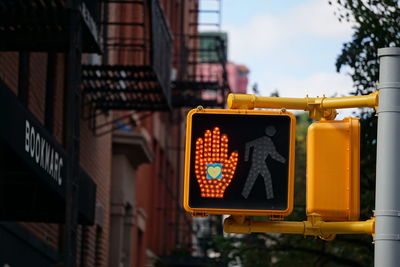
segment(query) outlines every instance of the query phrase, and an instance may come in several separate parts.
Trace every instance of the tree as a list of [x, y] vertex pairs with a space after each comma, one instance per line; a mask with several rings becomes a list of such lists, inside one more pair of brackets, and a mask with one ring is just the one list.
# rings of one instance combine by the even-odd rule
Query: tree
[[[338, 72], [347, 67], [354, 84], [354, 95], [367, 94], [375, 91], [379, 75], [379, 64], [377, 52], [378, 48], [396, 46], [400, 46], [400, 10], [399, 1], [395, 0], [386, 0], [382, 1], [374, 0], [337, 0], [338, 7], [336, 11], [339, 21], [345, 21], [353, 24], [353, 28], [354, 32], [351, 41], [343, 44], [342, 50], [337, 59], [336, 66]], [[360, 165], [361, 173], [361, 219], [366, 219], [372, 216], [372, 210], [374, 209], [375, 191], [376, 147], [377, 137], [377, 120], [375, 115], [375, 111], [367, 110], [363, 110], [360, 115], [361, 123], [361, 160]], [[371, 264], [373, 260], [372, 253], [369, 256], [365, 254], [365, 258], [370, 258]], [[372, 245], [366, 247], [372, 252]], [[357, 240], [362, 239], [358, 236]]]
[[[399, 2], [396, 0], [336, 0], [338, 5], [335, 12], [340, 22], [347, 22], [353, 25], [354, 32], [351, 41], [344, 44], [341, 52], [336, 62], [336, 67], [338, 72], [347, 65], [350, 69], [350, 75], [354, 83], [355, 90], [354, 94], [367, 94], [374, 90], [376, 81], [378, 80], [378, 74], [379, 66], [377, 54], [377, 49], [383, 47], [396, 46], [400, 46], [400, 13]], [[329, 4], [334, 4], [330, 0]]]
[[[222, 239], [214, 245], [218, 248], [229, 248], [230, 253], [225, 253], [224, 264], [234, 261], [242, 263], [243, 266], [372, 266], [373, 262], [373, 250], [372, 237], [365, 235], [355, 235], [337, 236], [335, 240], [330, 242], [294, 235], [251, 234], [240, 238], [234, 237], [230, 240]], [[400, 12], [399, 1], [387, 0], [338, 0], [328, 2], [335, 7], [336, 15], [340, 21], [352, 23], [354, 32], [351, 41], [344, 44], [336, 62], [336, 67], [338, 72], [344, 69], [348, 71], [354, 82], [354, 95], [362, 95], [367, 94], [375, 90], [378, 78], [379, 65], [377, 53], [379, 47], [400, 46]], [[376, 119], [374, 110], [363, 110], [360, 115], [361, 125], [361, 210], [360, 220], [371, 218], [374, 207], [376, 142]], [[305, 158], [304, 151], [305, 131], [298, 131], [296, 139], [296, 206], [290, 220], [304, 220], [305, 212], [304, 207], [305, 199], [304, 193], [305, 181], [304, 164], [300, 161]], [[298, 117], [298, 129], [306, 125], [305, 118]], [[252, 262], [258, 263], [253, 265]]]
[[[215, 236], [211, 245], [220, 256], [217, 260], [217, 264], [212, 266], [322, 266], [367, 266], [371, 259], [364, 255], [371, 255], [373, 246], [367, 236], [360, 239], [354, 237], [338, 237], [334, 242], [328, 242], [312, 237], [304, 237], [300, 235], [287, 235], [260, 233], [245, 235], [232, 235], [228, 237], [221, 237]], [[293, 213], [286, 220], [299, 221], [307, 220], [305, 208], [306, 196], [305, 192], [306, 182], [306, 135], [308, 127], [311, 122], [307, 113], [296, 115], [297, 126], [296, 127], [296, 165], [295, 174], [296, 178], [295, 193], [295, 205]], [[258, 217], [257, 220], [265, 220], [267, 219]], [[357, 248], [354, 244], [358, 244]]]
[[[379, 65], [377, 52], [378, 48], [396, 46], [400, 46], [400, 10], [399, 1], [395, 0], [337, 0], [338, 7], [336, 11], [339, 21], [345, 21], [353, 24], [354, 33], [351, 41], [344, 44], [342, 50], [337, 59], [336, 66], [338, 72], [347, 66], [350, 70], [350, 75], [353, 81], [355, 90], [353, 94], [357, 95], [370, 93], [376, 89], [376, 82], [379, 77]], [[361, 208], [361, 217], [364, 219], [371, 216], [371, 212], [374, 208], [376, 142], [377, 138], [376, 133], [377, 123], [375, 112], [368, 110], [364, 110], [361, 114], [361, 129], [362, 133], [361, 144]], [[334, 4], [330, 0], [329, 4]]]

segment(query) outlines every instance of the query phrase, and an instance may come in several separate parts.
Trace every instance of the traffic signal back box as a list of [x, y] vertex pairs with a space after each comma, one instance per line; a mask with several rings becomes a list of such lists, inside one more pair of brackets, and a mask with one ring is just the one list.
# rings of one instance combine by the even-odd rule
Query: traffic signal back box
[[360, 205], [359, 201], [360, 197], [359, 175], [360, 147], [360, 124], [358, 119], [350, 117], [340, 121], [320, 121], [312, 123], [308, 129], [307, 144], [307, 215], [314, 213], [318, 214], [326, 221], [348, 221], [357, 220], [359, 216]]

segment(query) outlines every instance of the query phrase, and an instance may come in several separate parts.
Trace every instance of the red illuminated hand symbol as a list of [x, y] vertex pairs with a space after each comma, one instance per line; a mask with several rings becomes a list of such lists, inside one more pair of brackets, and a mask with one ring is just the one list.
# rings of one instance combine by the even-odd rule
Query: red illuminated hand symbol
[[203, 138], [199, 138], [196, 140], [195, 163], [195, 174], [200, 187], [202, 197], [217, 198], [222, 198], [226, 189], [229, 185], [233, 177], [236, 167], [238, 159], [238, 152], [232, 152], [228, 160], [228, 137], [225, 133], [221, 136], [219, 127], [215, 127], [212, 132], [210, 130], [206, 130]]

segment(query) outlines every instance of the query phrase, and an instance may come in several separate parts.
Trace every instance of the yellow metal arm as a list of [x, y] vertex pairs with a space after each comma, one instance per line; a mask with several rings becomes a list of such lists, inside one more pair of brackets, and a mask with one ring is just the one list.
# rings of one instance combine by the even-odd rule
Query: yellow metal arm
[[306, 110], [310, 112], [310, 117], [314, 119], [319, 119], [323, 118], [328, 119], [334, 119], [336, 115], [336, 109], [362, 107], [369, 107], [376, 108], [378, 105], [378, 91], [364, 96], [355, 96], [331, 98], [323, 97], [310, 98], [312, 97], [298, 98], [272, 97], [263, 97], [247, 94], [229, 94], [227, 99], [228, 107], [232, 109], [249, 109], [260, 108], [283, 109], [291, 109]]
[[332, 222], [323, 222], [318, 215], [309, 216], [307, 221], [298, 222], [284, 221], [253, 221], [248, 218], [244, 219], [240, 218], [239, 220], [233, 216], [228, 217], [224, 222], [224, 231], [227, 233], [235, 233], [248, 234], [257, 232], [262, 233], [278, 233], [299, 234], [317, 236], [326, 240], [332, 240], [336, 234], [374, 234], [374, 227], [375, 217], [365, 221]]

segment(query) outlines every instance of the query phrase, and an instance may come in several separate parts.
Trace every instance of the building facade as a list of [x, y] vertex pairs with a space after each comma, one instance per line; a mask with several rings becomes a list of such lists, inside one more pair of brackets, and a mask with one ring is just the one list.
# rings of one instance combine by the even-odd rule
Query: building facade
[[[214, 36], [202, 37], [198, 30], [201, 7], [198, 0], [80, 0], [24, 1], [0, 0], [0, 110], [0, 266], [153, 266], [159, 263], [169, 266], [179, 265], [180, 258], [173, 255], [190, 255], [192, 244], [192, 219], [181, 207], [185, 114], [186, 109], [199, 105], [217, 107], [223, 105], [223, 98], [229, 91], [226, 69], [226, 42]], [[209, 59], [223, 71], [217, 79], [199, 75], [200, 65], [206, 63], [201, 57], [201, 38], [215, 38], [217, 44], [208, 48], [212, 52], [223, 56]], [[214, 99], [203, 99], [204, 91], [216, 91]]]

